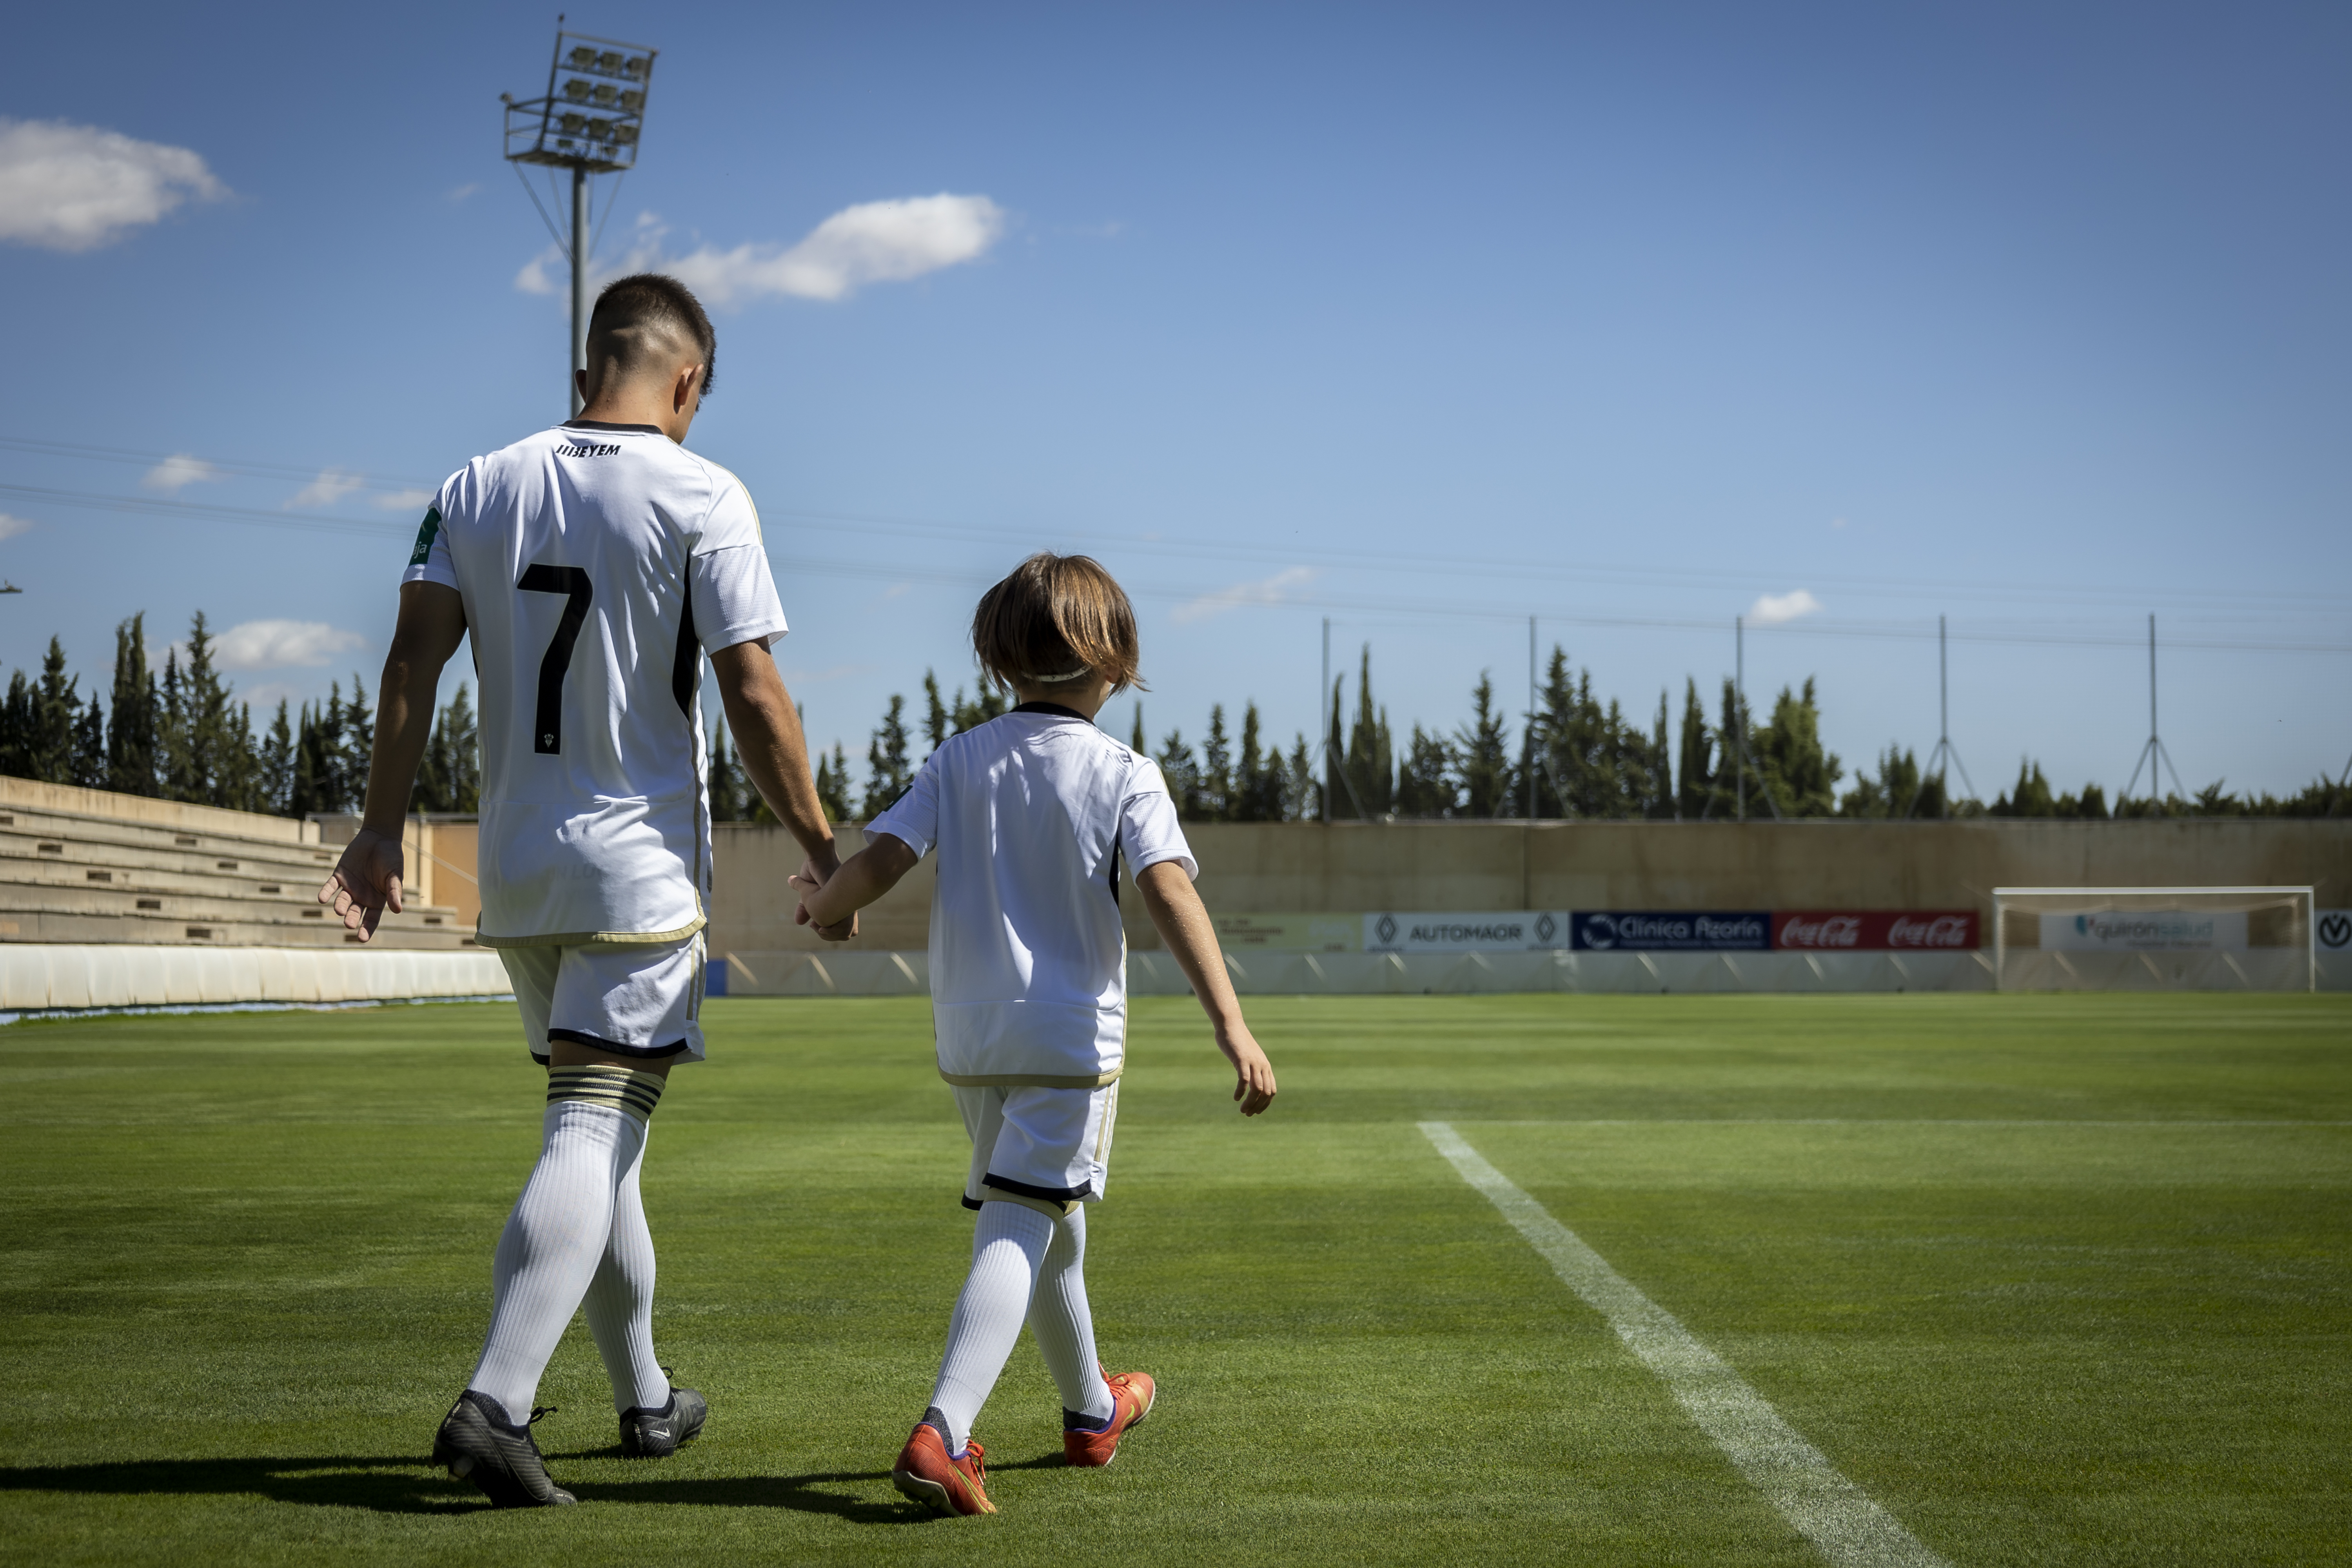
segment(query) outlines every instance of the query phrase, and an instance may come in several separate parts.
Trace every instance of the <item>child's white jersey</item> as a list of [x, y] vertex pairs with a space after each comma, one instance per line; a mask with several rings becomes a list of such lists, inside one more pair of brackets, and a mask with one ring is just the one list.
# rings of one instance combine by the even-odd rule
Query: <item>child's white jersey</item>
[[865, 830], [897, 837], [921, 856], [936, 847], [940, 862], [930, 924], [929, 970], [940, 1071], [950, 1084], [1080, 1088], [1111, 1083], [1123, 1068], [1126, 1016], [1125, 944], [1116, 890], [1122, 860], [1129, 877], [1161, 861], [1179, 860], [1190, 878], [1198, 873], [1160, 768], [1069, 709], [1029, 703], [948, 741], [929, 756], [908, 790]]
[[677, 942], [706, 921], [709, 870], [705, 745], [698, 704], [703, 650], [773, 639], [786, 629], [751, 501], [734, 475], [677, 446], [656, 427], [573, 421], [474, 460], [445, 482], [427, 514], [403, 582], [437, 582], [461, 594], [481, 690], [480, 943], [489, 946]]

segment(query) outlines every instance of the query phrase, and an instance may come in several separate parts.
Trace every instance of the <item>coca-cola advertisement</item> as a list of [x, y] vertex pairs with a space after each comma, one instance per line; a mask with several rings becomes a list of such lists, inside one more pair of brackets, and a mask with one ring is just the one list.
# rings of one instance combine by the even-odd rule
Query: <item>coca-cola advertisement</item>
[[1974, 950], [1979, 945], [1979, 918], [1976, 910], [1864, 910], [1861, 911], [1777, 911], [1772, 915], [1771, 945], [1774, 950], [1818, 952], [1944, 951]]

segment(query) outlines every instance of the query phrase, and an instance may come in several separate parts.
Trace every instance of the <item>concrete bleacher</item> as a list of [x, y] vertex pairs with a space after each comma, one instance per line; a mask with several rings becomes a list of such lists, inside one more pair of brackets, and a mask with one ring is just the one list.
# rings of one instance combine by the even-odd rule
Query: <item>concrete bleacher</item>
[[[316, 824], [0, 777], [0, 942], [254, 948], [339, 948], [359, 942], [315, 898], [335, 862], [337, 849], [321, 842]], [[386, 916], [370, 946], [379, 951], [449, 951], [474, 948], [473, 930], [454, 907], [411, 900], [404, 913]]]

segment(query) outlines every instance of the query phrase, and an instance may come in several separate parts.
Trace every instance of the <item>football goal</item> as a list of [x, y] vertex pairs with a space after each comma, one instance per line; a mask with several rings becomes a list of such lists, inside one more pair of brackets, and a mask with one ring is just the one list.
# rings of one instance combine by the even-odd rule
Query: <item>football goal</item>
[[2314, 990], [2317, 973], [2312, 887], [1995, 888], [1992, 928], [1996, 984], [2001, 990]]

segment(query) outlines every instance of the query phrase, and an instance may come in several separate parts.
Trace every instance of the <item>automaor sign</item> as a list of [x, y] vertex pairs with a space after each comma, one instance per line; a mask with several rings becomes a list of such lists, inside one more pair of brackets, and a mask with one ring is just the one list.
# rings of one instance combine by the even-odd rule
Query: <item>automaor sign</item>
[[1569, 917], [1564, 910], [1476, 912], [1381, 911], [1363, 915], [1362, 950], [1376, 952], [1446, 952], [1549, 951], [1565, 946]]
[[1979, 916], [1975, 910], [1863, 910], [1859, 911], [1776, 911], [1772, 917], [1771, 946], [1777, 950], [1820, 952], [1938, 951], [1973, 950], [1979, 945]]

